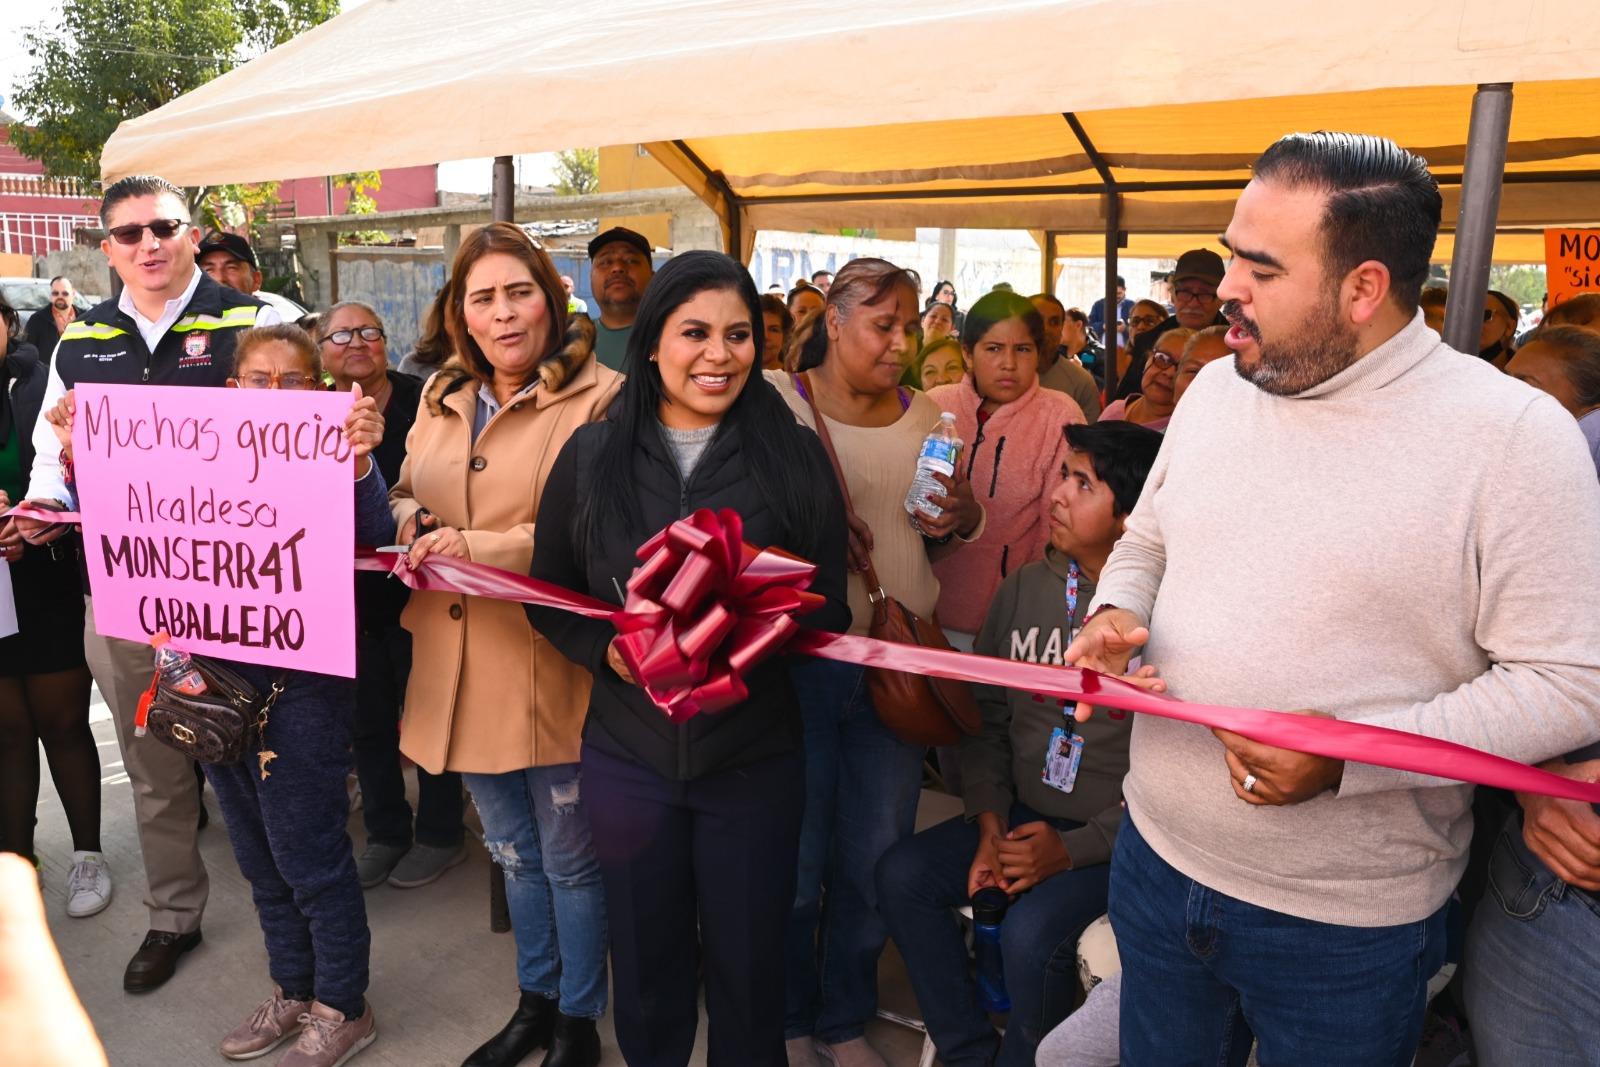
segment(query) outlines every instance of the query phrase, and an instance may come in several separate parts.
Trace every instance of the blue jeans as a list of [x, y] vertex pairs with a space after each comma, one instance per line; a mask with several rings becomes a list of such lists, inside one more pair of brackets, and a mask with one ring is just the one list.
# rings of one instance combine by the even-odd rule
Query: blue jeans
[[1581, 1067], [1594, 1064], [1600, 1052], [1600, 898], [1568, 885], [1552, 874], [1524, 844], [1522, 815], [1518, 809], [1503, 827], [1489, 863], [1489, 890], [1476, 910], [1468, 939], [1465, 966], [1466, 996], [1479, 1063], [1485, 1067]]
[[877, 963], [888, 936], [877, 909], [874, 870], [889, 847], [912, 833], [920, 791], [922, 749], [899, 740], [879, 722], [868, 695], [864, 668], [822, 660], [809, 660], [790, 667], [804, 719], [806, 801], [800, 836], [797, 891], [786, 940], [786, 1038], [812, 1036], [834, 1045], [862, 1035], [877, 1006]]
[[1396, 926], [1365, 928], [1327, 924], [1278, 913], [1223, 895], [1181, 874], [1160, 858], [1140, 835], [1131, 817], [1125, 817], [1113, 853], [1109, 911], [1123, 967], [1120, 1027], [1124, 1067], [1244, 1066], [1254, 1033], [1261, 1067], [1409, 1067], [1417, 1050], [1426, 1004], [1426, 986], [1445, 958], [1445, 907], [1421, 921]]
[[[967, 877], [981, 837], [978, 825], [958, 816], [901, 842], [886, 852], [876, 871], [881, 912], [905, 962], [926, 1026], [946, 1067], [983, 1067], [994, 1062], [1002, 1067], [1030, 1067], [1047, 1026], [1059, 1022], [1070, 1007], [1076, 976], [1076, 942], [1087, 925], [1105, 912], [1110, 868], [1104, 863], [1058, 873], [1014, 899], [1000, 928], [1006, 987], [1013, 1005], [1003, 1042], [978, 1003], [963, 936], [952, 911], [968, 902]], [[1008, 814], [1011, 827], [1045, 818], [1018, 802]], [[1047, 988], [1053, 990], [1057, 1017], [1044, 1022]], [[1068, 820], [1047, 820], [1063, 830], [1082, 825]]]
[[[227, 826], [229, 840], [241, 872], [248, 879], [264, 937], [271, 979], [293, 996], [309, 995], [346, 1015], [361, 1015], [367, 985], [371, 936], [347, 827], [350, 810], [345, 781], [352, 764], [350, 750], [355, 686], [349, 679], [291, 671], [284, 691], [273, 707], [261, 743], [239, 763], [204, 767]], [[264, 691], [277, 673], [258, 666], [227, 664]], [[263, 780], [257, 754], [262, 748], [276, 753]], [[140, 744], [158, 743], [147, 737]]]
[[517, 948], [519, 988], [559, 1002], [559, 1011], [566, 1016], [596, 1019], [604, 1014], [607, 996], [605, 904], [598, 863], [580, 793], [579, 765], [563, 764], [497, 774], [462, 774], [481, 817], [486, 848], [505, 874], [509, 909]]

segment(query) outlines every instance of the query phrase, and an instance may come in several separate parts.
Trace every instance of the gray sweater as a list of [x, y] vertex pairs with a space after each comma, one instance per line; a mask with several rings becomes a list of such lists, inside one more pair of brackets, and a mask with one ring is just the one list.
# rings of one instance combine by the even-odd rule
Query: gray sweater
[[[1121, 818], [1121, 784], [1128, 768], [1129, 718], [1118, 713], [1100, 714], [1075, 728], [1086, 739], [1074, 791], [1065, 794], [1041, 781], [1051, 730], [1069, 722], [1057, 700], [1041, 699], [1027, 691], [982, 685], [974, 687], [984, 722], [979, 735], [962, 739], [960, 750], [966, 817], [970, 820], [987, 811], [1007, 819], [1014, 798], [1042, 815], [1075, 820], [1087, 824], [1060, 834], [1074, 868], [1107, 862]], [[1068, 559], [1050, 547], [1045, 558], [1013, 572], [999, 586], [974, 645], [979, 654], [1033, 663], [1062, 664], [1061, 654], [1070, 642], [1065, 602]], [[1071, 625], [1074, 634], [1087, 614], [1095, 586], [1085, 577], [1080, 577], [1078, 607]]]
[[[1294, 398], [1273, 397], [1238, 378], [1229, 359], [1203, 369], [1177, 412], [1128, 528], [1101, 576], [1095, 600], [1129, 609], [1151, 625], [1145, 660], [1161, 669], [1173, 695], [1187, 700], [1290, 710], [1313, 708], [1344, 718], [1440, 737], [1532, 764], [1600, 739], [1600, 617], [1592, 606], [1600, 581], [1600, 492], [1577, 424], [1553, 399], [1440, 342], [1419, 316], [1394, 337], [1330, 380]], [[1290, 807], [1250, 807], [1233, 795], [1220, 742], [1202, 726], [1136, 715], [1125, 791], [1130, 816], [1159, 855], [1190, 878], [1249, 903], [1309, 919], [1359, 927], [1419, 921], [1442, 905], [1463, 873], [1471, 830], [1471, 786], [1349, 762], [1339, 789]]]

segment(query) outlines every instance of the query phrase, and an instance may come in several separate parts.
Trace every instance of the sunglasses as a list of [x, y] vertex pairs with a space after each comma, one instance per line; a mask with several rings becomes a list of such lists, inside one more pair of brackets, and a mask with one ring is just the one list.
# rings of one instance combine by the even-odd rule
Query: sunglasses
[[331, 343], [336, 346], [347, 346], [358, 336], [367, 343], [375, 343], [385, 338], [383, 329], [373, 326], [354, 329], [343, 329], [334, 331], [322, 338], [322, 342]]
[[303, 389], [314, 380], [313, 376], [294, 372], [280, 375], [275, 375], [257, 372], [236, 378], [241, 387], [253, 389], [276, 389], [294, 390]]
[[148, 229], [157, 240], [167, 240], [176, 236], [190, 224], [186, 221], [175, 219], [159, 219], [146, 223], [128, 224], [110, 228], [107, 233], [117, 244], [128, 245], [137, 244], [142, 238], [144, 231]]

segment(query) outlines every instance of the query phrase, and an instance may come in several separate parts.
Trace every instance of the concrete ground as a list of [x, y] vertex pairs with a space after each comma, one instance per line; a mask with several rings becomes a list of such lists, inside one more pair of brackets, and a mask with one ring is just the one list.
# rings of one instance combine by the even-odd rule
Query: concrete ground
[[[104, 780], [102, 839], [116, 885], [112, 904], [97, 916], [76, 921], [65, 916], [65, 882], [71, 859], [71, 844], [62, 810], [46, 770], [39, 800], [37, 842], [50, 925], [65, 965], [115, 1067], [173, 1067], [227, 1063], [215, 1050], [220, 1037], [243, 1018], [271, 991], [260, 933], [245, 879], [237, 869], [214, 797], [206, 793], [212, 824], [200, 837], [211, 884], [202, 945], [184, 959], [174, 979], [156, 993], [135, 997], [121, 991], [122, 970], [147, 929], [143, 878], [130, 789], [103, 704], [92, 709]], [[379, 1039], [354, 1062], [368, 1067], [454, 1067], [503, 1024], [516, 1004], [512, 935], [491, 933], [488, 922], [489, 861], [479, 841], [470, 841], [469, 860], [429, 887], [402, 891], [381, 885], [366, 896], [373, 937], [369, 999], [378, 1019]], [[879, 1020], [869, 1028], [869, 1039], [895, 1067], [918, 1064], [922, 1034]], [[891, 944], [879, 973], [882, 1008], [918, 1018], [902, 965]], [[605, 1065], [622, 1065], [608, 1019], [601, 1023]], [[925, 805], [923, 823], [945, 817], [951, 798], [941, 796]], [[365, 838], [358, 812], [349, 827], [358, 851]], [[704, 1020], [692, 1064], [705, 1064]]]

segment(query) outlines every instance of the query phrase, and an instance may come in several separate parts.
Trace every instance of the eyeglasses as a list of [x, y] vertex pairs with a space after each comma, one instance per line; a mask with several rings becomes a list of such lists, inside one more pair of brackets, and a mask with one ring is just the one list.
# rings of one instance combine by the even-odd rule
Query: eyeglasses
[[315, 380], [314, 376], [295, 372], [278, 375], [262, 373], [254, 373], [235, 378], [241, 388], [262, 389], [271, 389], [275, 388], [291, 390], [302, 389]]
[[133, 223], [110, 228], [107, 233], [117, 244], [128, 245], [137, 244], [142, 238], [144, 231], [148, 229], [157, 240], [168, 240], [179, 234], [190, 224], [186, 221], [177, 219], [157, 219], [147, 223]]
[[348, 346], [358, 334], [363, 341], [370, 343], [375, 343], [385, 338], [385, 333], [381, 328], [372, 326], [353, 329], [343, 329], [334, 331], [320, 339], [326, 343], [330, 342], [336, 346]]
[[1158, 325], [1165, 320], [1152, 316], [1138, 315], [1129, 317], [1128, 323], [1136, 327], [1152, 327]]
[[1151, 362], [1157, 366], [1170, 369], [1175, 367], [1179, 364], [1181, 357], [1175, 356], [1160, 350], [1156, 350], [1151, 353], [1150, 358]]
[[1180, 288], [1173, 291], [1174, 304], [1191, 303], [1203, 303], [1214, 299], [1216, 295], [1216, 289], [1201, 290]]

